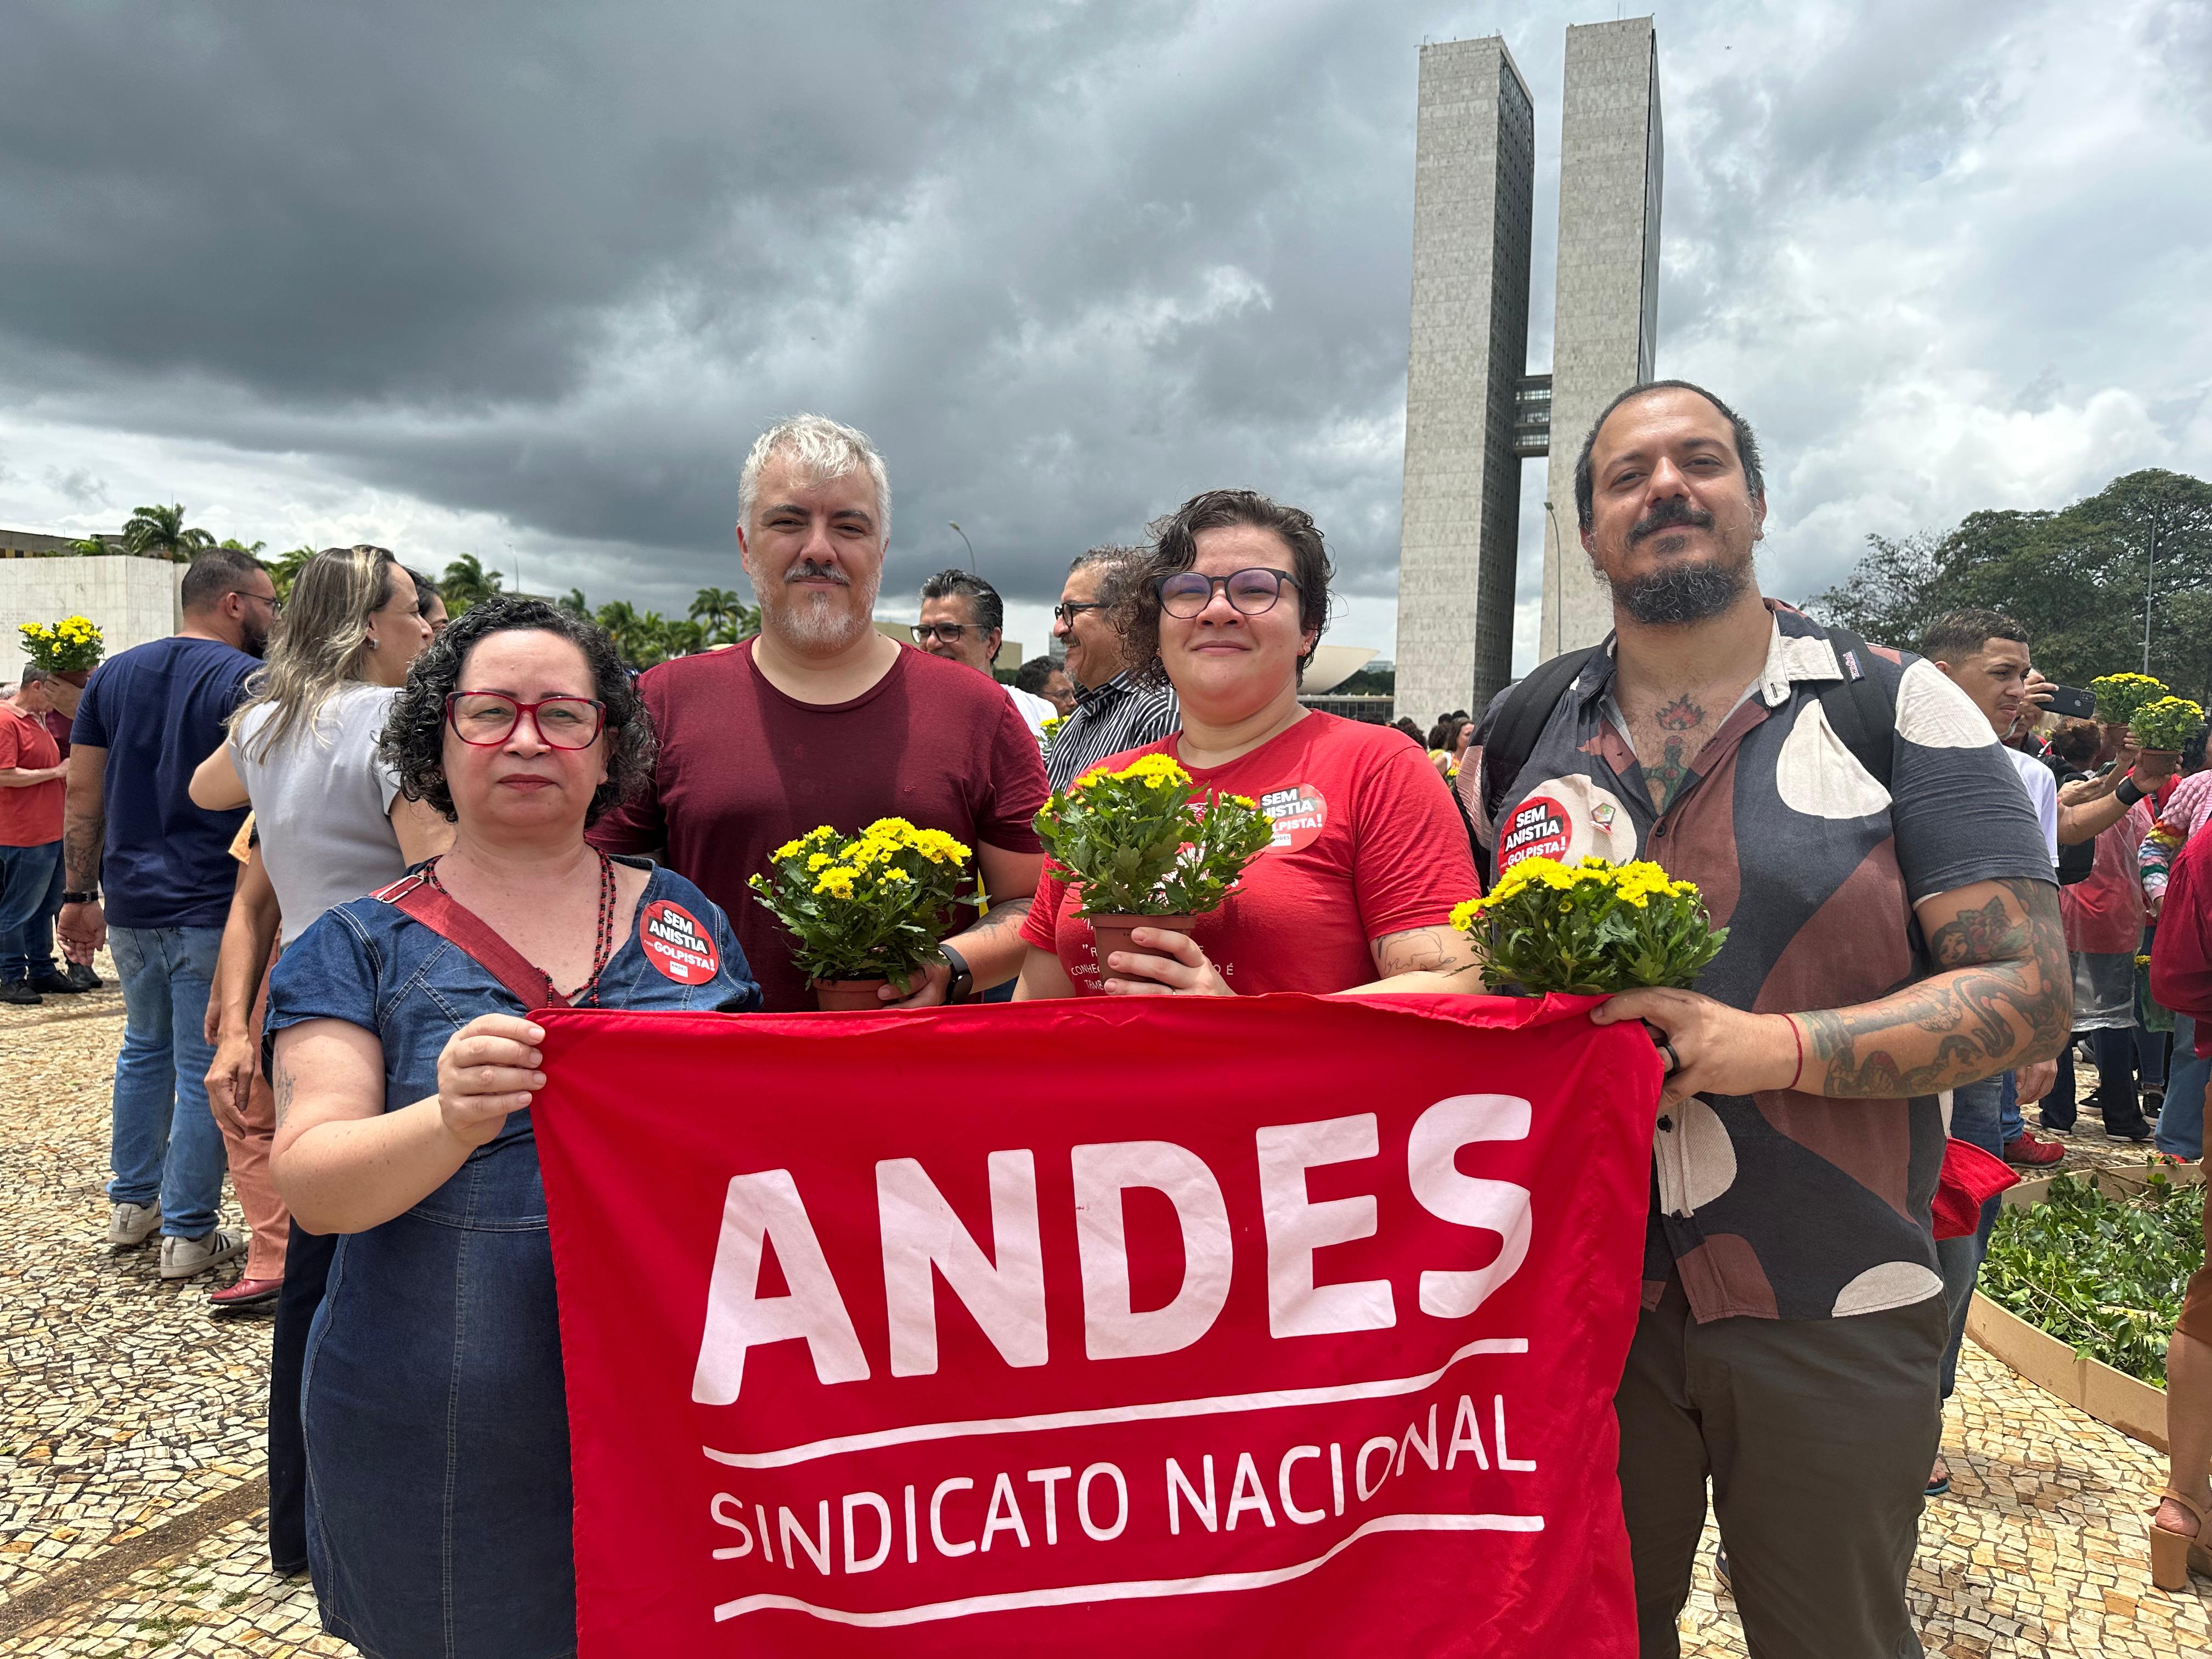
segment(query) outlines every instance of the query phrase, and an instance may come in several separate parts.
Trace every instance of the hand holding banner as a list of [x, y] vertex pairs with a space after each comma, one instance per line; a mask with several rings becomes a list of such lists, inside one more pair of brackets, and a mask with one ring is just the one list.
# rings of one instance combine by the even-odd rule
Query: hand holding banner
[[895, 1015], [729, 1017], [559, 1011], [543, 1015], [548, 1083], [532, 1109], [551, 1218], [573, 1443], [580, 1644], [583, 1655], [895, 1653], [1632, 1654], [1636, 1641], [1611, 1400], [1635, 1322], [1659, 1060], [1638, 1028], [1590, 1026], [1587, 999], [1283, 997], [1006, 1005]]

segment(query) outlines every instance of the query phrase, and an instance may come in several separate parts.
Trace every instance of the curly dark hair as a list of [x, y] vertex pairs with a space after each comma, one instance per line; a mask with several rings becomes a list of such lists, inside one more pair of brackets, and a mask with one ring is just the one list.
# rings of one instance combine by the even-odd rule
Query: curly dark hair
[[380, 738], [379, 755], [398, 775], [402, 793], [426, 803], [452, 822], [458, 817], [442, 768], [447, 697], [459, 689], [462, 667], [474, 645], [497, 632], [524, 630], [551, 633], [578, 647], [590, 666], [596, 698], [604, 705], [608, 779], [595, 792], [586, 811], [586, 824], [637, 793], [653, 773], [658, 744], [649, 715], [607, 632], [594, 622], [535, 599], [502, 596], [476, 604], [450, 624], [416, 659]]
[[[1334, 573], [1322, 532], [1308, 514], [1248, 489], [1215, 489], [1194, 496], [1176, 510], [1146, 526], [1152, 540], [1136, 578], [1121, 595], [1113, 614], [1136, 681], [1157, 685], [1168, 678], [1158, 649], [1159, 580], [1194, 566], [1197, 535], [1207, 530], [1244, 525], [1270, 532], [1285, 544], [1297, 588], [1302, 628], [1312, 631], [1316, 645], [1329, 617], [1328, 584]], [[1297, 659], [1299, 679], [1312, 653], [1310, 647]]]

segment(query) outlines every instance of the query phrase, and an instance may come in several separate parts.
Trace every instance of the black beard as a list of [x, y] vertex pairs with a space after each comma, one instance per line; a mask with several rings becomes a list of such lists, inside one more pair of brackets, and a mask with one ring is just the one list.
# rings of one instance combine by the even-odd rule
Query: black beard
[[1749, 585], [1749, 562], [1729, 568], [1707, 564], [1687, 564], [1668, 567], [1640, 577], [1612, 584], [1613, 596], [1636, 622], [1649, 626], [1686, 625], [1705, 621], [1725, 612], [1743, 595]]

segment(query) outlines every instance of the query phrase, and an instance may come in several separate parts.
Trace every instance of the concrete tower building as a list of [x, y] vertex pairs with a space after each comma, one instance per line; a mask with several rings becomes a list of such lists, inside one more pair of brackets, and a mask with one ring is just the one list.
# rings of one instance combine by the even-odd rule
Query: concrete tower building
[[1649, 17], [1567, 30], [1553, 374], [1526, 374], [1534, 166], [1534, 105], [1504, 40], [1495, 38], [1423, 46], [1419, 82], [1412, 311], [1398, 615], [1396, 708], [1420, 720], [1459, 706], [1478, 711], [1510, 678], [1518, 548], [1521, 460], [1552, 453], [1551, 433], [1559, 434], [1547, 500], [1541, 656], [1599, 641], [1610, 628], [1610, 604], [1580, 550], [1571, 482], [1576, 453], [1591, 420], [1616, 393], [1652, 377], [1661, 177], [1661, 135], [1655, 34]]
[[1540, 659], [1600, 642], [1612, 628], [1611, 602], [1581, 546], [1573, 477], [1581, 443], [1598, 415], [1618, 393], [1654, 378], [1662, 162], [1661, 107], [1653, 22], [1649, 17], [1567, 28], [1552, 400], [1553, 445], [1548, 468]]
[[1510, 442], [1516, 394], [1527, 360], [1534, 139], [1533, 100], [1502, 38], [1423, 46], [1419, 77], [1412, 313], [1398, 611], [1396, 708], [1425, 720], [1455, 707], [1476, 710], [1510, 672], [1522, 470]]

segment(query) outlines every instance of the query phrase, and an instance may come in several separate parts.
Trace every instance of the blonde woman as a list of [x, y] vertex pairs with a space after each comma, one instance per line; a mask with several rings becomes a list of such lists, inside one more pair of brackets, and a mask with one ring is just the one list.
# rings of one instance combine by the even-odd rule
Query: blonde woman
[[241, 878], [216, 971], [207, 1019], [216, 1050], [208, 1080], [211, 1108], [224, 1133], [233, 1182], [253, 1237], [241, 1279], [210, 1297], [219, 1309], [276, 1302], [270, 1450], [271, 1557], [280, 1571], [305, 1566], [303, 1457], [298, 1441], [298, 1376], [308, 1326], [320, 1302], [332, 1241], [295, 1229], [269, 1175], [275, 1106], [261, 1068], [255, 1003], [279, 928], [287, 948], [327, 908], [382, 888], [450, 842], [450, 827], [428, 808], [399, 796], [397, 777], [376, 756], [377, 738], [410, 669], [432, 637], [413, 579], [388, 550], [367, 545], [324, 550], [300, 568], [263, 669], [232, 720], [228, 741], [200, 765], [190, 788], [194, 802], [210, 810], [252, 805], [258, 857]]

